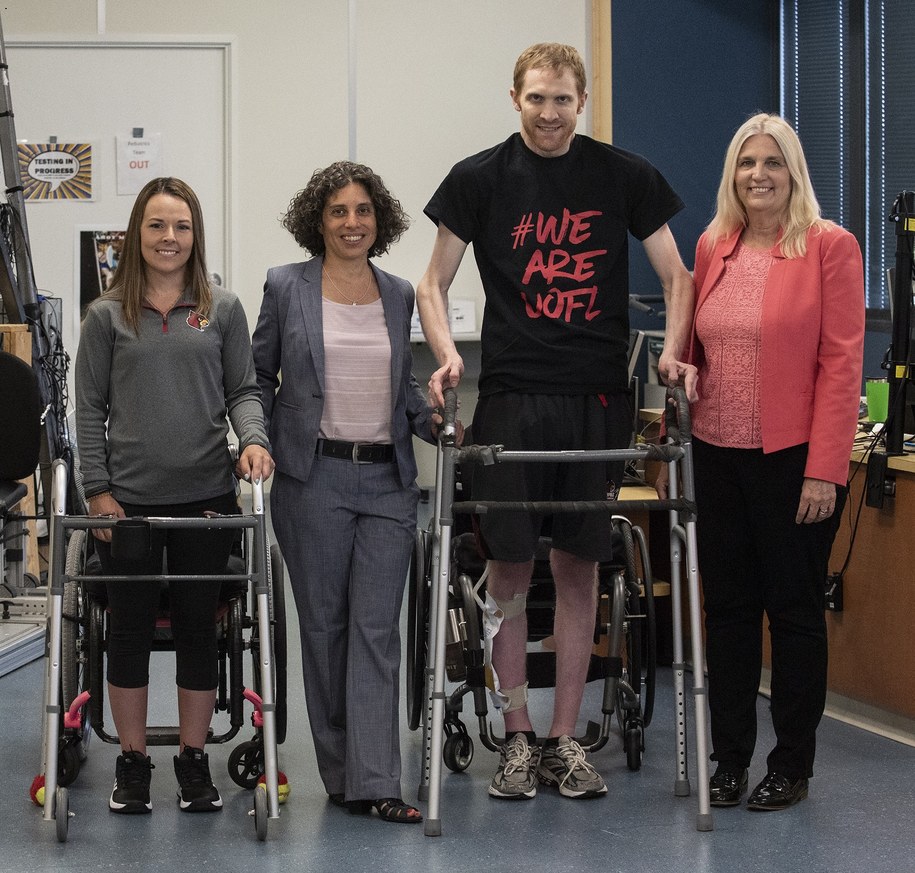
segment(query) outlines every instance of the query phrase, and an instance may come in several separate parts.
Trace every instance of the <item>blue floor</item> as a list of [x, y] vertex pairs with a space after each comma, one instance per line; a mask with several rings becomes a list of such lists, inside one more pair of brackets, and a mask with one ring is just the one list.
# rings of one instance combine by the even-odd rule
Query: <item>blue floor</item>
[[[153, 815], [134, 817], [114, 816], [107, 807], [117, 749], [94, 739], [80, 776], [71, 787], [69, 840], [58, 844], [54, 827], [29, 800], [26, 791], [40, 764], [43, 663], [36, 660], [0, 679], [2, 782], [0, 789], [0, 870], [47, 873], [77, 869], [107, 871], [332, 871], [336, 873], [482, 870], [619, 871], [785, 871], [801, 873], [843, 873], [849, 871], [892, 873], [915, 870], [915, 788], [915, 749], [826, 718], [821, 726], [816, 771], [807, 801], [781, 813], [751, 813], [744, 807], [714, 811], [714, 832], [696, 832], [697, 797], [674, 797], [675, 747], [671, 672], [662, 669], [654, 719], [647, 732], [643, 767], [631, 773], [617, 735], [592, 759], [609, 784], [609, 797], [573, 802], [544, 787], [532, 802], [507, 802], [490, 799], [485, 791], [497, 758], [477, 741], [475, 757], [465, 774], [444, 773], [442, 800], [442, 837], [425, 837], [421, 826], [382, 823], [377, 817], [355, 818], [327, 803], [315, 770], [300, 683], [301, 667], [295, 645], [290, 653], [290, 727], [286, 743], [280, 749], [280, 766], [289, 776], [292, 792], [279, 820], [270, 821], [267, 842], [257, 842], [250, 810], [251, 794], [232, 784], [224, 768], [233, 744], [209, 747], [211, 767], [226, 803], [222, 813], [188, 816], [177, 809], [171, 747], [153, 748]], [[403, 728], [404, 797], [415, 800], [421, 764], [421, 735]], [[760, 748], [750, 776], [751, 785], [764, 775], [764, 756], [772, 740], [765, 698], [759, 698]], [[173, 690], [157, 680], [153, 721], [162, 724], [173, 718]], [[550, 691], [532, 691], [532, 710], [541, 724], [548, 720]], [[585, 718], [599, 717], [600, 683], [590, 684], [582, 710]], [[172, 655], [154, 655], [158, 675], [172, 675]], [[469, 698], [464, 700], [470, 734], [476, 734]]]

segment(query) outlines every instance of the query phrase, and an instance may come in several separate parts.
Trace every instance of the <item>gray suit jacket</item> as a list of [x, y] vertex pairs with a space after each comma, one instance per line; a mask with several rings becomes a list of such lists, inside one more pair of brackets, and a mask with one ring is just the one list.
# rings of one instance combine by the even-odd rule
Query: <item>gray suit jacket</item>
[[[272, 268], [268, 271], [261, 308], [253, 339], [253, 350], [257, 379], [263, 402], [266, 422], [277, 470], [302, 481], [307, 481], [314, 458], [324, 404], [325, 372], [321, 288], [322, 257], [316, 257], [308, 261]], [[392, 432], [396, 461], [402, 483], [406, 488], [415, 481], [417, 470], [413, 449], [412, 433], [431, 443], [431, 410], [411, 371], [410, 325], [414, 303], [414, 291], [408, 282], [371, 265], [378, 283], [391, 346]]]

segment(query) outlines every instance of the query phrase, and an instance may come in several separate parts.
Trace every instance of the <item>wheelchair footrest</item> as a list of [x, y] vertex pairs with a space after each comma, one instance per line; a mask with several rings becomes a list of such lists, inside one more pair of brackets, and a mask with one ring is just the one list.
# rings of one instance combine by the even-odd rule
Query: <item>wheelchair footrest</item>
[[[146, 733], [146, 739], [147, 745], [154, 746], [178, 746], [180, 743], [180, 737], [179, 728], [175, 726], [147, 726]], [[211, 727], [208, 733], [208, 742], [212, 741], [214, 735], [214, 731]]]

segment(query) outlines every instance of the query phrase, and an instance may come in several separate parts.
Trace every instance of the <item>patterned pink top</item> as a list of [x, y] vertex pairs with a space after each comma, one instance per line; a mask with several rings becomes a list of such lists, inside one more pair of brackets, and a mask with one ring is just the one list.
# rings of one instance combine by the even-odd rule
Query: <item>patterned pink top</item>
[[705, 362], [699, 372], [699, 399], [691, 408], [694, 434], [703, 441], [719, 446], [738, 448], [761, 448], [759, 387], [760, 383], [759, 362], [760, 330], [763, 295], [773, 258], [769, 250], [750, 249], [739, 242], [732, 257], [727, 260], [719, 283], [711, 291], [696, 317], [696, 335], [704, 350]]

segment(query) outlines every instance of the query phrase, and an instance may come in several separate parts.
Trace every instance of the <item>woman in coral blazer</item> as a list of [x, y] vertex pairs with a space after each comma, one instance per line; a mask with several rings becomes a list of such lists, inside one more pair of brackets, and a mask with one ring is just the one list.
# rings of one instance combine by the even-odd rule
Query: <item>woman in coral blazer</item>
[[762, 617], [768, 616], [772, 647], [771, 709], [776, 742], [767, 759], [766, 773], [747, 801], [752, 810], [781, 810], [806, 797], [813, 768], [816, 729], [826, 703], [827, 649], [824, 597], [828, 558], [846, 494], [847, 473], [859, 405], [864, 327], [863, 269], [856, 238], [820, 215], [798, 136], [782, 118], [758, 114], [740, 127], [727, 150], [716, 215], [698, 243], [694, 273], [697, 295], [689, 361], [698, 368], [699, 400], [692, 405], [700, 570], [703, 578], [713, 755], [718, 767], [710, 782], [711, 803], [717, 806], [737, 806], [745, 790], [756, 739], [756, 706], [762, 659]]

